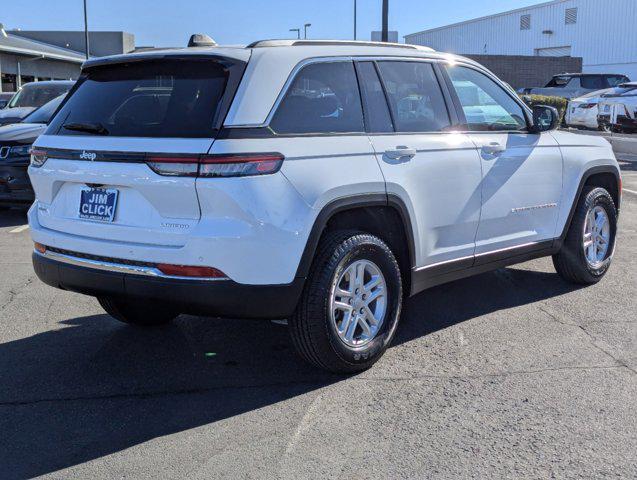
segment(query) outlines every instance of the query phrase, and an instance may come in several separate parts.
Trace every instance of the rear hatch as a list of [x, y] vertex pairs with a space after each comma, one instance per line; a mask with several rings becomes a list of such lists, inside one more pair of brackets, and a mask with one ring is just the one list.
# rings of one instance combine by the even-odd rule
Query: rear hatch
[[44, 162], [40, 168], [31, 167], [31, 178], [39, 201], [38, 218], [42, 226], [59, 232], [112, 241], [161, 246], [181, 246], [199, 221], [200, 211], [195, 184], [199, 159], [208, 152], [221, 126], [244, 70], [250, 53], [237, 49], [230, 55], [192, 54], [134, 55], [87, 62], [78, 83], [55, 116], [45, 134], [39, 138], [34, 147], [34, 158]]

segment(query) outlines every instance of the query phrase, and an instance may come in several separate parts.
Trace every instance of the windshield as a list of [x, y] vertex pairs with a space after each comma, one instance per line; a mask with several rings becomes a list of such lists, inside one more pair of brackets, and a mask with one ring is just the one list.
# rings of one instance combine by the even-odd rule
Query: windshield
[[45, 104], [30, 114], [21, 121], [24, 123], [40, 123], [45, 124], [49, 122], [53, 114], [57, 109], [62, 102], [66, 95], [66, 93], [59, 96]]
[[228, 69], [218, 62], [206, 60], [172, 60], [150, 61], [101, 67], [96, 67], [80, 80], [78, 87], [53, 120], [49, 129], [52, 134], [69, 135], [106, 135], [130, 137], [154, 137], [209, 138], [214, 136], [214, 126], [224, 95], [229, 73]]
[[48, 83], [40, 85], [36, 82], [25, 85], [11, 100], [7, 106], [7, 108], [23, 107], [39, 107], [53, 99], [69, 91], [72, 85], [67, 83], [54, 84]]

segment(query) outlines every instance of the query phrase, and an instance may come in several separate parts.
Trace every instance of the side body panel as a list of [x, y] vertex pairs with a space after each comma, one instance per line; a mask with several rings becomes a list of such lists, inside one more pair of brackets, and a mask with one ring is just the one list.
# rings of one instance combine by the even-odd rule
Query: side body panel
[[[473, 256], [475, 247], [475, 237], [480, 216], [481, 195], [480, 191], [481, 171], [480, 160], [473, 144], [468, 136], [456, 133], [442, 134], [411, 134], [372, 135], [371, 138], [384, 176], [387, 182], [387, 192], [401, 198], [409, 210], [414, 234], [415, 254], [415, 269], [439, 263]], [[393, 150], [398, 147], [407, 147], [416, 151], [415, 157], [396, 160], [391, 158], [384, 152]]]
[[[561, 200], [562, 180], [562, 159], [560, 150], [556, 141], [549, 133], [539, 134], [515, 133], [485, 133], [470, 134], [478, 149], [482, 164], [483, 176], [481, 184], [482, 200], [482, 212], [476, 240], [476, 255], [554, 238], [556, 233], [556, 224]], [[503, 151], [492, 151], [495, 146], [501, 147]]]

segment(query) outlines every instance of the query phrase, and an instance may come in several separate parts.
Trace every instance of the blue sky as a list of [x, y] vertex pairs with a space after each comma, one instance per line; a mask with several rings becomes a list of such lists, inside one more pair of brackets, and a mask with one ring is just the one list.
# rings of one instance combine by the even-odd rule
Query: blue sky
[[[190, 33], [206, 33], [222, 44], [244, 44], [256, 39], [275, 38], [291, 38], [290, 28], [302, 27], [305, 22], [313, 25], [308, 31], [310, 38], [328, 38], [351, 39], [353, 34], [353, 0], [88, 0], [89, 27], [94, 30], [124, 30], [136, 35], [136, 45], [171, 46], [184, 46]], [[535, 4], [542, 0], [390, 0], [390, 29], [399, 31], [400, 38], [406, 34], [451, 23]], [[5, 0], [0, 11], [0, 20], [7, 29], [19, 28], [27, 30], [79, 30], [83, 28], [82, 0]], [[380, 29], [381, 16], [381, 0], [358, 0], [358, 38], [369, 40], [371, 31]]]

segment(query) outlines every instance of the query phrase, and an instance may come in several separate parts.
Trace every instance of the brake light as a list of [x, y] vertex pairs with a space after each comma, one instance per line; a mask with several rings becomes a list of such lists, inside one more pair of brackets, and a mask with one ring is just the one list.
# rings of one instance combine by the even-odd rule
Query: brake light
[[279, 170], [284, 159], [283, 155], [276, 153], [251, 153], [249, 154], [205, 155], [192, 155], [176, 156], [150, 155], [145, 159], [148, 165], [156, 174], [167, 176], [183, 176], [212, 178], [217, 177], [229, 177], [263, 175], [275, 173]]
[[48, 157], [47, 152], [44, 150], [36, 149], [32, 148], [30, 152], [30, 165], [33, 167], [38, 168], [42, 166], [47, 161]]
[[228, 278], [225, 274], [219, 270], [211, 267], [191, 266], [164, 264], [158, 264], [156, 268], [166, 275], [184, 277], [209, 278]]

